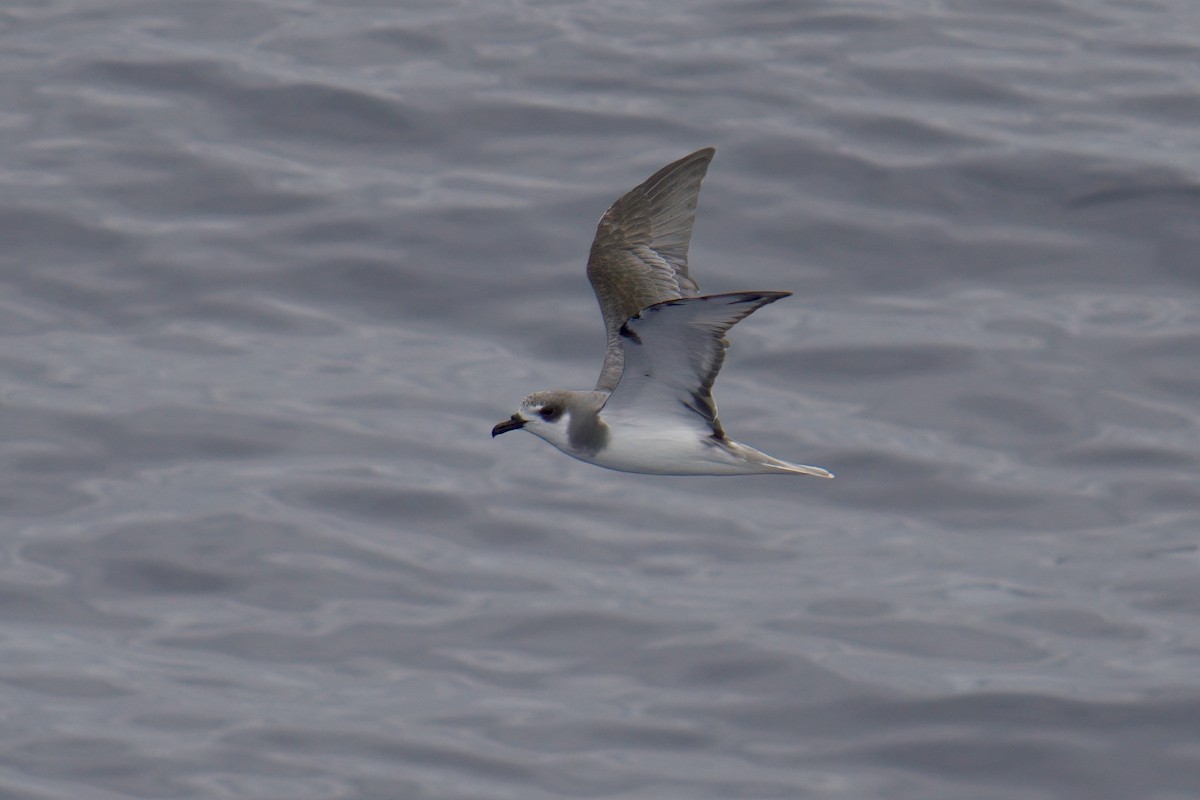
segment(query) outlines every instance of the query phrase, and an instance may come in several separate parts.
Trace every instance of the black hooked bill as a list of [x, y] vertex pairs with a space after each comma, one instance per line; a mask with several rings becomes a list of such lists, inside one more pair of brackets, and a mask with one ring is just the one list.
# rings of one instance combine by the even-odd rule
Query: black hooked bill
[[527, 422], [517, 414], [513, 414], [509, 419], [501, 422], [494, 426], [491, 434], [493, 438], [503, 433], [523, 428]]

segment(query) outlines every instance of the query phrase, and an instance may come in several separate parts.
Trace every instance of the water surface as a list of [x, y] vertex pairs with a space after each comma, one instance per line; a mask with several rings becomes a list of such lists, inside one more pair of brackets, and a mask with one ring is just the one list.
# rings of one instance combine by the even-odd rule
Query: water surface
[[[1189, 3], [1024, 2], [348, 3], [269, 1], [184, 3], [10, 3], [1, 17], [0, 428], [3, 432], [0, 795], [16, 798], [837, 798], [1171, 800], [1200, 794], [1200, 411], [1200, 132], [1200, 22]], [[612, 200], [663, 164], [707, 144], [719, 148], [702, 195], [690, 260], [703, 290], [784, 289], [797, 293], [739, 326], [716, 393], [727, 431], [782, 458], [829, 467], [838, 479], [635, 477], [572, 462], [531, 436], [487, 436], [531, 389], [593, 385], [605, 338], [582, 268], [597, 218]]]

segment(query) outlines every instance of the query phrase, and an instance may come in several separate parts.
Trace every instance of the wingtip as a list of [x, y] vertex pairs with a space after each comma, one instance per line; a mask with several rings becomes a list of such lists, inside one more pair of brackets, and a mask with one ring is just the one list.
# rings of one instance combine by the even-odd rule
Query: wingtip
[[792, 296], [794, 292], [783, 290], [766, 290], [752, 293], [764, 300], [763, 305], [770, 303]]

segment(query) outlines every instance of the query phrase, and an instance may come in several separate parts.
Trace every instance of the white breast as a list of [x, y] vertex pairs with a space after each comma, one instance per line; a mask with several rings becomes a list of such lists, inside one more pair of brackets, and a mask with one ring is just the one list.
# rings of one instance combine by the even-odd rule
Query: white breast
[[593, 456], [573, 454], [576, 458], [610, 469], [635, 473], [677, 475], [708, 475], [733, 474], [759, 471], [755, 466], [735, 456], [712, 441], [711, 436], [695, 427], [680, 425], [679, 418], [645, 418], [633, 419], [626, 417], [609, 418], [605, 415], [609, 436], [606, 445]]

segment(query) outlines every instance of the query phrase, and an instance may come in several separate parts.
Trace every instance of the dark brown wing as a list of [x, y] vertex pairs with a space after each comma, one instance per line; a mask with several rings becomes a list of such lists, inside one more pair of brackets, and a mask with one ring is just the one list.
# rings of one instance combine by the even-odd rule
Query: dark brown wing
[[698, 286], [688, 275], [688, 252], [700, 186], [716, 150], [710, 147], [699, 150], [663, 168], [615, 202], [601, 218], [589, 257], [587, 273], [599, 303], [605, 323], [608, 345], [596, 390], [612, 391], [620, 378], [623, 362], [620, 329], [627, 320], [650, 305], [697, 294]]

